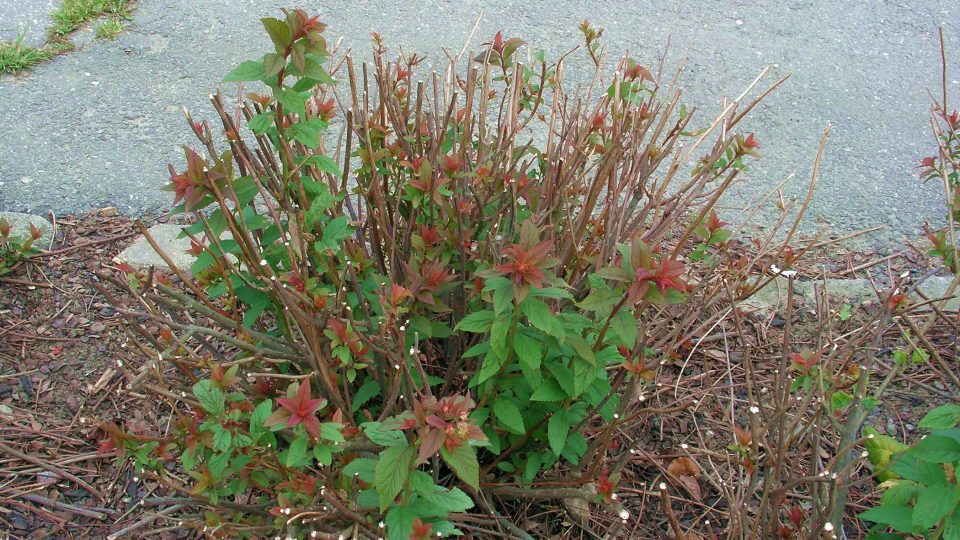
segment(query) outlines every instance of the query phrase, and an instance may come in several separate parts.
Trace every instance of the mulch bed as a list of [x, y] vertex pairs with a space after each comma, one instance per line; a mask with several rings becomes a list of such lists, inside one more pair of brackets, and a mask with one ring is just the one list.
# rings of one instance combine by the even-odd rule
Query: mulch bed
[[[96, 280], [95, 273], [113, 268], [112, 258], [132, 242], [138, 231], [133, 220], [108, 211], [57, 219], [53, 247], [33, 262], [23, 264], [11, 274], [0, 279], [0, 533], [10, 538], [103, 538], [148, 515], [144, 503], [157, 496], [149, 484], [140, 481], [126, 461], [119, 467], [116, 458], [99, 454], [97, 426], [105, 420], [139, 430], [157, 425], [156, 412], [121, 391], [122, 378], [118, 363], [140, 362], [124, 347], [127, 337], [117, 313], [91, 285]], [[159, 520], [154, 526], [170, 525]]]
[[[133, 241], [138, 232], [133, 219], [103, 211], [57, 219], [55, 240], [49, 252], [0, 279], [0, 535], [11, 538], [194, 538], [198, 533], [183, 531], [167, 514], [177, 501], [146, 479], [139, 478], [129, 462], [98, 453], [99, 424], [110, 421], [137, 433], [165, 433], [167, 418], [134, 395], [124, 392], [121, 366], [134, 367], [142, 364], [142, 356], [128, 342], [121, 318], [93, 286], [97, 273], [115, 268], [113, 258]], [[917, 248], [910, 247], [891, 254], [866, 251], [849, 251], [827, 243], [810, 256], [800, 274], [806, 277], [891, 277], [907, 270], [920, 273], [930, 266]], [[653, 486], [661, 477], [658, 473], [675, 457], [670, 450], [689, 438], [685, 419], [664, 417], [660, 425], [639, 437], [650, 442], [636, 459], [649, 465], [630, 468], [631, 481], [646, 480], [651, 490], [633, 489], [641, 514], [645, 504], [657, 507]], [[890, 431], [911, 432], [928, 405], [943, 399], [914, 386], [896, 388], [873, 422]], [[684, 525], [702, 521], [715, 501], [709, 485], [686, 487], [689, 503], [678, 517]], [[865, 508], [874, 491], [868, 483], [850, 495], [854, 507]], [[699, 378], [706, 364], [690, 363], [683, 376]], [[933, 372], [915, 374], [916, 379], [943, 389]], [[657, 534], [653, 521], [651, 530], [643, 526], [622, 531], [631, 535]], [[661, 374], [668, 389], [681, 370], [668, 368]], [[778, 326], [773, 316], [759, 325], [776, 334]]]

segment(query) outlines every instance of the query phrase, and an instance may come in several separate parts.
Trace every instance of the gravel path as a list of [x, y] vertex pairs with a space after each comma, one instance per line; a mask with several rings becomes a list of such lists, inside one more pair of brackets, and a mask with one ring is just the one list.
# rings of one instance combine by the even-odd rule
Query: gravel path
[[[960, 5], [954, 1], [876, 2], [809, 0], [786, 3], [767, 0], [727, 2], [723, 11], [705, 12], [697, 0], [638, 2], [580, 1], [522, 2], [505, 0], [399, 1], [325, 1], [320, 11], [332, 34], [358, 50], [366, 51], [370, 32], [377, 29], [395, 49], [416, 50], [438, 59], [442, 47], [460, 47], [481, 8], [485, 12], [474, 46], [501, 29], [555, 55], [580, 42], [576, 25], [586, 17], [604, 29], [611, 51], [626, 51], [651, 64], [671, 37], [673, 64], [685, 54], [690, 58], [682, 80], [689, 103], [700, 106], [703, 120], [717, 112], [721, 98], [734, 95], [766, 65], [773, 64], [773, 76], [793, 72], [790, 82], [759, 108], [747, 128], [756, 131], [764, 158], [749, 174], [750, 184], [740, 188], [740, 197], [753, 198], [795, 173], [787, 195], [803, 196], [819, 135], [828, 123], [834, 124], [808, 229], [821, 220], [841, 233], [878, 224], [891, 226], [882, 239], [918, 232], [921, 221], [941, 221], [944, 211], [938, 186], [919, 184], [911, 168], [930, 148], [927, 89], [939, 86], [937, 27], [944, 24], [956, 64], [960, 62]], [[69, 212], [110, 205], [130, 214], [166, 207], [171, 199], [158, 189], [167, 179], [166, 163], [183, 159], [178, 145], [192, 141], [178, 110], [185, 105], [199, 116], [207, 113], [206, 96], [235, 64], [266, 51], [267, 43], [257, 18], [274, 14], [289, 2], [241, 0], [140, 0], [132, 27], [113, 42], [92, 40], [88, 29], [77, 37], [82, 49], [55, 59], [23, 77], [0, 80], [0, 210]], [[1, 31], [6, 29], [10, 0], [0, 0]], [[960, 95], [959, 73], [955, 70], [949, 83], [954, 95]], [[587, 71], [574, 64], [569, 73], [584, 80]], [[46, 4], [40, 1], [13, 0], [13, 4]]]

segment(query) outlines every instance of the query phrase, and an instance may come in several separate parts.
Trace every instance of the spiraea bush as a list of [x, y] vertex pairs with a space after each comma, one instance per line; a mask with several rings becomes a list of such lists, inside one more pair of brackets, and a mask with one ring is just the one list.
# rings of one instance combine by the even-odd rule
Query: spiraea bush
[[[451, 54], [446, 72], [418, 75], [422, 57], [392, 54], [375, 33], [372, 62], [357, 66], [350, 56], [330, 49], [318, 19], [298, 10], [261, 20], [275, 48], [229, 72], [225, 81], [240, 83], [234, 105], [218, 93], [210, 97], [219, 125], [188, 119], [200, 145], [185, 149], [186, 166], [170, 168], [176, 211], [197, 217], [185, 230], [197, 259], [190, 270], [132, 271], [113, 282], [137, 297], [141, 310], [125, 310], [148, 364], [129, 375], [129, 387], [161, 401], [171, 414], [170, 432], [151, 438], [108, 424], [102, 448], [135, 460], [139, 472], [204, 507], [184, 522], [217, 537], [424, 538], [468, 534], [530, 538], [525, 513], [545, 504], [565, 505], [570, 515], [605, 515], [595, 526], [614, 534], [631, 516], [618, 494], [625, 466], [643, 439], [623, 437], [655, 415], [691, 406], [695, 399], [682, 397], [665, 409], [644, 401], [659, 390], [659, 367], [692, 353], [689, 347], [746, 297], [793, 265], [802, 252], [788, 247], [797, 222], [780, 220], [787, 232], [742, 242], [716, 209], [716, 202], [760, 153], [757, 139], [737, 126], [767, 91], [746, 91], [699, 127], [659, 65], [623, 57], [605, 80], [598, 30], [583, 24], [587, 52], [599, 71], [592, 86], [573, 89], [564, 81], [564, 64], [498, 33], [479, 50]], [[755, 529], [762, 536], [787, 516], [778, 485], [771, 487], [768, 521]], [[730, 461], [740, 471], [756, 471], [758, 430]], [[785, 478], [784, 490], [804, 483]], [[563, 526], [550, 521], [544, 534]]]

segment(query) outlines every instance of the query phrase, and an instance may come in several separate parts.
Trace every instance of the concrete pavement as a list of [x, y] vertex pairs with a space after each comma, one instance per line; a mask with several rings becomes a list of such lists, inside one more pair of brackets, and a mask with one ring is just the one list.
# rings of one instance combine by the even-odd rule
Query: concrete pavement
[[[787, 195], [803, 196], [819, 135], [829, 122], [834, 125], [807, 229], [815, 228], [819, 219], [841, 233], [878, 224], [892, 228], [882, 239], [918, 232], [921, 221], [941, 221], [944, 211], [940, 187], [920, 184], [911, 170], [920, 157], [931, 153], [927, 89], [939, 87], [938, 26], [944, 25], [956, 65], [960, 60], [960, 4], [951, 1], [925, 0], [910, 3], [809, 0], [788, 3], [766, 0], [726, 2], [709, 11], [697, 0], [639, 2], [467, 0], [422, 2], [337, 0], [299, 5], [321, 13], [331, 36], [343, 36], [347, 45], [365, 53], [371, 31], [379, 31], [394, 49], [415, 50], [440, 60], [442, 47], [460, 48], [481, 9], [485, 13], [473, 42], [476, 47], [500, 29], [556, 56], [581, 41], [576, 25], [585, 18], [604, 29], [611, 52], [628, 51], [643, 62], [654, 63], [670, 37], [674, 66], [685, 53], [690, 59], [681, 80], [689, 103], [699, 106], [703, 123], [718, 111], [721, 97], [736, 95], [765, 65], [773, 65], [773, 77], [792, 71], [792, 79], [757, 110], [745, 128], [756, 131], [764, 155], [730, 205], [752, 199], [795, 172]], [[131, 26], [115, 41], [92, 40], [81, 31], [82, 49], [61, 56], [22, 77], [0, 80], [0, 210], [69, 212], [111, 205], [129, 214], [169, 207], [170, 195], [158, 190], [167, 178], [166, 163], [182, 161], [181, 144], [193, 142], [178, 112], [183, 105], [202, 118], [210, 113], [205, 97], [238, 62], [264, 54], [268, 42], [257, 19], [273, 15], [290, 2], [242, 0], [139, 0]], [[570, 65], [567, 76], [586, 80], [585, 63]], [[957, 69], [948, 82], [954, 95], [960, 95]]]

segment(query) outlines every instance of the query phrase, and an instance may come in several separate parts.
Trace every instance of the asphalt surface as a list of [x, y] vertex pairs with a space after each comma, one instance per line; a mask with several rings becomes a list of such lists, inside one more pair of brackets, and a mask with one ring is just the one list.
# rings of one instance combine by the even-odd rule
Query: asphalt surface
[[22, 34], [23, 44], [34, 46], [42, 44], [46, 37], [46, 29], [49, 25], [49, 14], [60, 4], [59, 0], [0, 0], [0, 40], [13, 41]]
[[[792, 71], [791, 80], [757, 109], [745, 128], [756, 132], [763, 156], [729, 204], [751, 201], [793, 173], [787, 196], [803, 196], [819, 137], [828, 123], [834, 125], [806, 229], [826, 223], [839, 233], [884, 223], [891, 228], [881, 238], [918, 233], [921, 222], [942, 220], [944, 209], [939, 186], [919, 183], [912, 168], [934, 146], [927, 122], [930, 89], [939, 93], [939, 48], [936, 27], [944, 26], [956, 66], [960, 61], [960, 3], [950, 0], [842, 2], [824, 0], [727, 2], [708, 12], [698, 0], [638, 2], [465, 0], [428, 2], [335, 0], [303, 7], [319, 10], [331, 36], [343, 36], [346, 44], [366, 54], [370, 31], [379, 31], [394, 50], [418, 51], [440, 60], [442, 47], [460, 49], [481, 10], [485, 13], [472, 43], [477, 47], [501, 28], [507, 36], [518, 36], [555, 57], [581, 41], [576, 25], [585, 18], [604, 29], [610, 51], [624, 51], [652, 65], [671, 39], [671, 66], [685, 55], [689, 58], [682, 80], [687, 102], [698, 107], [704, 123], [719, 110], [722, 97], [736, 95], [765, 65], [773, 65], [771, 79]], [[179, 112], [182, 105], [201, 117], [208, 113], [207, 94], [221, 85], [222, 76], [242, 60], [261, 56], [269, 46], [257, 18], [274, 15], [290, 1], [216, 0], [139, 0], [130, 29], [113, 42], [89, 39], [89, 31], [80, 34], [81, 49], [42, 65], [26, 76], [0, 80], [0, 210], [64, 213], [111, 205], [131, 214], [168, 207], [171, 197], [159, 189], [167, 179], [166, 163], [182, 161], [181, 144], [193, 142]], [[583, 63], [571, 65], [567, 77], [587, 82]], [[960, 95], [960, 70], [955, 69], [947, 81], [954, 95]], [[3, 29], [10, 9], [0, 7]]]

